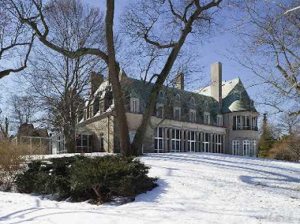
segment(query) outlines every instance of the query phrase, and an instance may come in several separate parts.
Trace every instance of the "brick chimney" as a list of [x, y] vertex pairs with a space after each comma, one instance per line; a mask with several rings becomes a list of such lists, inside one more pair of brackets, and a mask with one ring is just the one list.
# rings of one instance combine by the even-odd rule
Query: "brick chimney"
[[93, 95], [97, 89], [98, 89], [100, 85], [103, 81], [103, 75], [102, 75], [99, 73], [93, 71], [92, 73], [91, 71], [90, 78], [90, 83], [91, 91], [91, 95]]
[[184, 75], [181, 71], [175, 78], [175, 87], [178, 89], [184, 90]]
[[222, 66], [221, 62], [216, 62], [211, 65], [211, 96], [219, 102], [219, 107], [221, 110], [222, 104]]

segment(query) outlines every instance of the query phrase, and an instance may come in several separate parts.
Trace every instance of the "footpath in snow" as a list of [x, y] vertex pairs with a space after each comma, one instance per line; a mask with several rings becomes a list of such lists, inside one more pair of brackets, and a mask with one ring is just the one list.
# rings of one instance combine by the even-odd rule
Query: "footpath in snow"
[[218, 223], [222, 224], [241, 223], [247, 224], [256, 223], [300, 223], [300, 164], [240, 157], [218, 154], [179, 153], [175, 154], [150, 154], [140, 159], [151, 167], [150, 174], [159, 178], [159, 187], [148, 193], [138, 196], [134, 202], [119, 206], [109, 205], [98, 206], [85, 203], [75, 203], [51, 201], [40, 197], [23, 194], [0, 192], [0, 223], [15, 224], [19, 223], [42, 224], [64, 224], [68, 223], [89, 224], [98, 223], [105, 224], [109, 223], [114, 224], [173, 223], [187, 224]]

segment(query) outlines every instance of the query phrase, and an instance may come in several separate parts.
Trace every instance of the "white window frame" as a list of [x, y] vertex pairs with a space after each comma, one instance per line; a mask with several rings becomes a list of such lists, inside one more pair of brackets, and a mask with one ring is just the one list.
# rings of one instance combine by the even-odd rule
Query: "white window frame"
[[191, 152], [196, 152], [196, 132], [194, 131], [189, 131], [188, 134], [188, 151]]
[[[179, 129], [172, 129], [171, 134], [171, 152], [180, 152], [181, 150], [181, 130]], [[175, 133], [174, 135], [172, 134]]]
[[[181, 107], [174, 107], [173, 110], [173, 116], [174, 120], [181, 120]], [[177, 119], [176, 114], [176, 110], [180, 111], [179, 112], [179, 114], [178, 112], [179, 116]]]
[[204, 124], [210, 124], [210, 113], [208, 112], [204, 112]]
[[243, 155], [246, 156], [250, 156], [250, 140], [243, 140]]
[[191, 97], [190, 102], [191, 105], [194, 106], [195, 106], [195, 98], [193, 97]]
[[256, 156], [256, 147], [257, 143], [256, 140], [251, 140], [250, 143], [250, 155], [252, 156]]
[[232, 140], [232, 154], [235, 155], [239, 155], [240, 141], [238, 140]]
[[257, 117], [252, 117], [252, 130], [258, 129], [257, 128]]
[[192, 109], [190, 109], [189, 112], [189, 121], [192, 122], [196, 122], [196, 110]]
[[236, 130], [242, 130], [242, 120], [241, 116], [236, 116]]
[[222, 127], [223, 125], [223, 115], [217, 115], [217, 126], [218, 126]]
[[223, 138], [223, 135], [217, 134], [216, 137], [216, 147], [217, 149], [216, 148], [217, 153], [222, 153]]
[[[203, 147], [203, 152], [208, 152], [211, 150], [209, 149], [211, 138], [210, 133], [203, 133], [203, 139], [202, 143]], [[210, 136], [208, 138], [208, 142], [206, 139], [206, 135]]]
[[130, 111], [133, 113], [138, 113], [140, 112], [140, 108], [139, 104], [140, 106], [139, 98], [130, 98]]
[[[163, 139], [164, 134], [163, 133], [164, 129], [162, 127], [158, 127], [156, 128], [155, 128], [154, 147], [154, 151], [158, 153], [163, 152], [164, 150], [164, 137]], [[160, 132], [161, 130], [161, 134], [160, 136]], [[157, 145], [156, 143], [157, 141]]]

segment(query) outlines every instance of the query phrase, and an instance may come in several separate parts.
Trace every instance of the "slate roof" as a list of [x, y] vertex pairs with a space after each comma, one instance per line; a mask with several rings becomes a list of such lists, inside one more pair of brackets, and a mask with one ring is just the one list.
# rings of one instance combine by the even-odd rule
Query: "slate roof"
[[[245, 88], [240, 79], [241, 78], [237, 78], [232, 80], [222, 82], [222, 113], [226, 113], [242, 111], [248, 111], [257, 112], [257, 110], [255, 109], [253, 100], [251, 100]], [[210, 96], [211, 94], [211, 86], [206, 86], [208, 87], [203, 88], [196, 92], [203, 95]]]
[[[198, 115], [204, 112], [210, 112], [213, 118], [219, 113], [227, 113], [241, 111], [250, 111], [257, 112], [254, 106], [253, 102], [250, 98], [243, 85], [240, 79], [237, 78], [232, 80], [222, 82], [222, 109], [220, 112], [219, 109], [218, 102], [214, 98], [210, 96], [211, 90], [211, 86], [206, 87], [194, 92], [164, 86], [162, 92], [163, 96], [158, 97], [157, 102], [165, 105], [170, 103], [172, 100], [172, 105], [180, 104], [183, 110], [194, 108], [197, 112]], [[130, 97], [136, 97], [140, 99], [140, 108], [142, 112], [145, 107], [152, 88], [153, 84], [136, 79], [125, 76], [123, 76], [121, 80], [121, 86], [125, 93], [126, 98], [129, 100]], [[180, 95], [180, 102], [176, 102], [176, 95]], [[192, 103], [192, 97], [194, 100], [195, 104]]]
[[[163, 97], [159, 95], [157, 102], [165, 105], [171, 103], [176, 106], [176, 104], [180, 105], [182, 109], [182, 114], [189, 114], [184, 110], [195, 109], [197, 112], [197, 114], [201, 114], [204, 112], [209, 112], [212, 116], [214, 120], [219, 111], [218, 106], [218, 102], [212, 97], [203, 95], [193, 92], [183, 90], [175, 88], [169, 87], [164, 86], [162, 91]], [[153, 85], [152, 83], [146, 83], [141, 80], [139, 80], [127, 77], [123, 77], [121, 83], [123, 89], [127, 97], [127, 98], [132, 97], [136, 97], [140, 99], [141, 110], [143, 111], [147, 102], [149, 96]], [[180, 95], [180, 101], [176, 100], [176, 95]], [[194, 104], [192, 98], [193, 98], [195, 103]]]

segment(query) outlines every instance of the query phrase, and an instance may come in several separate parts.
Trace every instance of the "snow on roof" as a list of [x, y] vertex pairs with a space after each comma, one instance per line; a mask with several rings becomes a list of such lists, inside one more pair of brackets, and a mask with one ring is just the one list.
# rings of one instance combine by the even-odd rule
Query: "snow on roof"
[[[240, 82], [240, 78], [236, 78], [231, 80], [226, 81], [222, 81], [222, 98], [225, 98], [236, 85]], [[209, 96], [211, 96], [211, 85], [206, 87], [205, 87], [199, 90], [196, 90], [196, 92], [202, 95]]]

